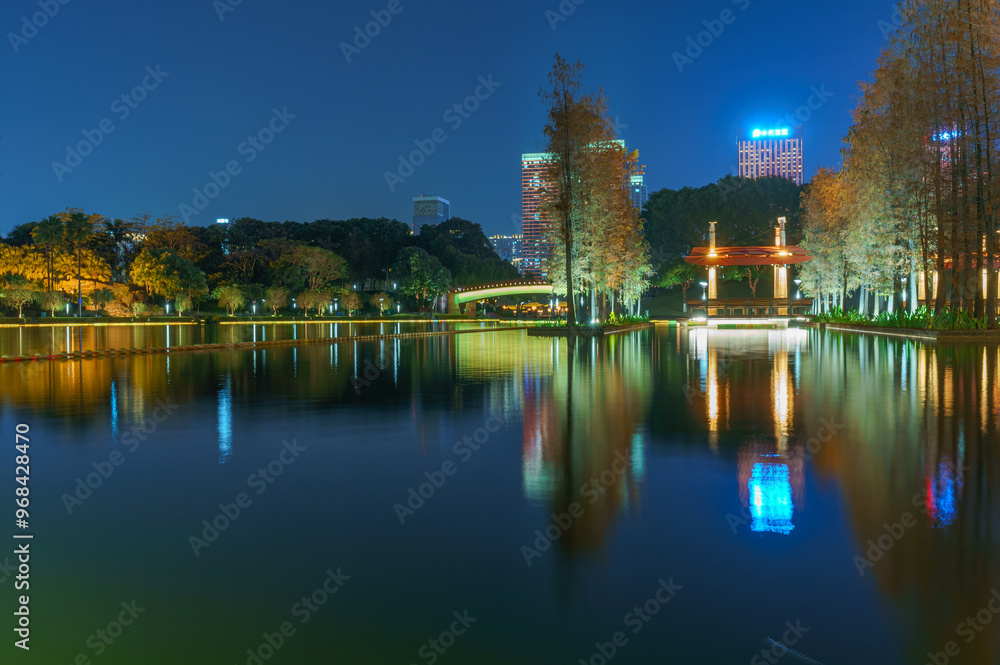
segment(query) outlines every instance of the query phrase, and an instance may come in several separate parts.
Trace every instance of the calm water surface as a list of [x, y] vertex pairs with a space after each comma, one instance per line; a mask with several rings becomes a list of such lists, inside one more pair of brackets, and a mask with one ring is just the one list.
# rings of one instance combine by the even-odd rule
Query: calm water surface
[[[1000, 356], [996, 347], [934, 345], [812, 331], [694, 331], [663, 326], [609, 340], [571, 344], [505, 331], [417, 340], [324, 343], [257, 349], [0, 366], [0, 430], [10, 443], [0, 465], [5, 497], [13, 494], [15, 425], [31, 427], [31, 652], [9, 656], [23, 663], [70, 664], [82, 653], [92, 663], [520, 663], [636, 663], [764, 663], [761, 652], [786, 639], [791, 651], [770, 662], [907, 664], [940, 663], [997, 663], [1000, 623], [990, 596], [1000, 585], [1000, 462], [997, 458]], [[0, 333], [0, 353], [14, 355], [17, 345], [102, 344], [121, 347], [166, 339], [166, 328], [152, 328], [110, 341], [100, 331], [6, 330]], [[14, 580], [0, 567], [6, 636], [13, 643]], [[143, 611], [133, 620], [121, 607], [133, 601]], [[2, 510], [14, 533], [12, 500]], [[176, 328], [172, 342], [198, 333]], [[330, 336], [302, 326], [296, 335]], [[249, 325], [224, 334], [254, 335]], [[5, 546], [0, 566], [15, 559]]]

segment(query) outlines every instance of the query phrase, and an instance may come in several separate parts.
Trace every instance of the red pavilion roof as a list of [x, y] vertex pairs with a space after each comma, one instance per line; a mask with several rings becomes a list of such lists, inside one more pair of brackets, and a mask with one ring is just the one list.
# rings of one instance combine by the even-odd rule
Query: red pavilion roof
[[710, 248], [702, 247], [694, 248], [689, 256], [685, 257], [686, 262], [697, 265], [710, 266], [740, 266], [763, 265], [789, 265], [807, 262], [814, 259], [806, 250], [796, 246], [776, 247], [716, 247], [713, 253]]

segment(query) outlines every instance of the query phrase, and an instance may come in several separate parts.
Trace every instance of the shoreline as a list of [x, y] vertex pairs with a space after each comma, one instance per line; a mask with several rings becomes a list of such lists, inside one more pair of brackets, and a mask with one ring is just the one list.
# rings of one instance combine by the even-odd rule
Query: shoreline
[[345, 337], [309, 338], [285, 340], [230, 342], [164, 347], [135, 347], [55, 353], [53, 354], [9, 357], [0, 355], [0, 364], [9, 363], [86, 359], [137, 355], [202, 351], [239, 350], [307, 344], [371, 341], [395, 339], [411, 339], [468, 334], [477, 334], [529, 330], [528, 326], [513, 326], [500, 328], [486, 328], [470, 330], [432, 331], [425, 332], [347, 336]]

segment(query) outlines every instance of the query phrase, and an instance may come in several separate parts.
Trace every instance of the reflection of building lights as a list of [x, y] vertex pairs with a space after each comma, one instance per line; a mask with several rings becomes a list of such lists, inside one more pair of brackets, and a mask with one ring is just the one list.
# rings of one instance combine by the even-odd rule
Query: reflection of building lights
[[769, 532], [787, 535], [795, 528], [792, 522], [793, 509], [792, 492], [789, 475], [789, 467], [785, 464], [759, 463], [754, 465], [748, 486], [750, 498], [751, 530], [755, 532]]
[[227, 374], [218, 394], [218, 437], [219, 463], [224, 465], [232, 453], [232, 436], [233, 432], [232, 421], [232, 399], [231, 378]]
[[950, 459], [946, 458], [938, 464], [937, 472], [933, 477], [926, 478], [927, 511], [933, 527], [940, 528], [952, 525], [956, 519], [958, 511], [958, 498], [962, 491], [962, 479], [960, 473], [956, 473], [955, 465]]

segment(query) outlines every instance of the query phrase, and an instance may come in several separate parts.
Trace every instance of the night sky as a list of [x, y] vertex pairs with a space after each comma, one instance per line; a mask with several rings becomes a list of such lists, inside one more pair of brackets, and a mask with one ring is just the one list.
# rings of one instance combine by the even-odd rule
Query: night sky
[[[426, 191], [451, 200], [452, 214], [479, 222], [488, 233], [513, 233], [520, 210], [520, 153], [540, 151], [545, 111], [537, 95], [556, 54], [585, 63], [585, 88], [604, 87], [623, 138], [640, 152], [650, 190], [704, 185], [735, 171], [737, 127], [787, 126], [786, 116], [812, 101], [815, 109], [804, 123], [806, 178], [819, 166], [836, 166], [859, 79], [869, 77], [883, 42], [882, 28], [894, 17], [892, 3], [723, 0], [708, 3], [529, 0], [484, 3], [437, 0], [289, 1], [237, 0], [154, 2], [74, 0], [5, 0], [0, 11], [4, 92], [0, 133], [0, 233], [72, 206], [121, 218], [144, 212], [182, 217], [183, 204], [193, 225], [246, 216], [272, 221], [385, 216], [411, 222], [412, 197]], [[387, 183], [386, 171], [399, 174], [399, 158], [433, 142], [444, 138], [404, 182]], [[679, 68], [674, 56], [710, 27], [721, 35], [702, 34], [703, 52]], [[367, 44], [354, 31], [377, 18], [390, 19]], [[469, 112], [452, 108], [478, 92]], [[66, 155], [83, 141], [84, 158]], [[195, 196], [209, 184], [210, 201]]]

